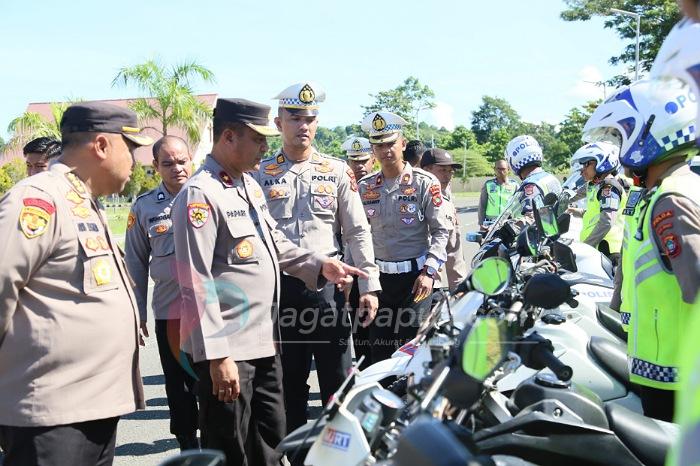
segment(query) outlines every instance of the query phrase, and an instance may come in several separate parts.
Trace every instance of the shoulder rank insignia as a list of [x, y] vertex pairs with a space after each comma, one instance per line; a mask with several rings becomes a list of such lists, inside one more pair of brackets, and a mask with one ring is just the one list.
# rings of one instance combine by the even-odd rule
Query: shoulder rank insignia
[[71, 212], [76, 216], [80, 218], [86, 218], [90, 215], [91, 211], [92, 210], [88, 208], [83, 206], [76, 206], [71, 209]]
[[377, 192], [373, 190], [367, 190], [361, 196], [363, 200], [375, 200], [379, 198], [380, 194]]
[[403, 175], [401, 183], [402, 185], [406, 185], [411, 183], [411, 175], [408, 173], [407, 173]]
[[285, 158], [283, 154], [278, 154], [276, 158], [276, 160], [277, 164], [281, 165], [281, 164], [285, 163]]
[[80, 194], [86, 194], [85, 186], [84, 185], [82, 181], [78, 179], [78, 178], [73, 172], [69, 172], [65, 175], [68, 180], [74, 189]]
[[65, 195], [66, 199], [72, 203], [77, 205], [82, 204], [84, 199], [77, 193], [73, 190], [71, 190]]
[[39, 236], [45, 233], [50, 222], [51, 217], [55, 211], [54, 205], [45, 200], [37, 198], [26, 198], [22, 200], [24, 205], [20, 213], [19, 222], [20, 228], [26, 238], [31, 239]]
[[226, 172], [222, 170], [219, 174], [219, 177], [223, 184], [227, 187], [232, 187], [233, 185], [233, 181], [231, 177]]
[[162, 192], [158, 192], [157, 196], [157, 200], [160, 201], [164, 200], [165, 198], [165, 194], [161, 191]]

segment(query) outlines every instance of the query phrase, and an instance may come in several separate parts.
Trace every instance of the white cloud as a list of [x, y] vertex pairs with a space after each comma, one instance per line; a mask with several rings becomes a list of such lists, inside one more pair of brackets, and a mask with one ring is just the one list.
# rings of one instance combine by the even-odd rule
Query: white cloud
[[454, 113], [454, 108], [448, 103], [438, 101], [433, 109], [422, 112], [418, 115], [419, 121], [423, 113], [424, 121], [439, 128], [443, 127], [451, 131], [455, 128]]
[[576, 82], [569, 90], [566, 95], [585, 100], [595, 100], [603, 97], [603, 87], [594, 84], [603, 80], [602, 74], [599, 68], [594, 65], [585, 65], [578, 73], [578, 78]]

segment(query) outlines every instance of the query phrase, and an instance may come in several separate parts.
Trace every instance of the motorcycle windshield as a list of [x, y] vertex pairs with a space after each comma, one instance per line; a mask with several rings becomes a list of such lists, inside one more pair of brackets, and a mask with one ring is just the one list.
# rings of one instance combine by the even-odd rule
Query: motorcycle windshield
[[490, 241], [498, 230], [509, 220], [513, 218], [519, 218], [522, 214], [526, 206], [527, 197], [523, 191], [516, 191], [509, 201], [503, 211], [495, 221], [490, 228], [482, 243], [484, 244]]

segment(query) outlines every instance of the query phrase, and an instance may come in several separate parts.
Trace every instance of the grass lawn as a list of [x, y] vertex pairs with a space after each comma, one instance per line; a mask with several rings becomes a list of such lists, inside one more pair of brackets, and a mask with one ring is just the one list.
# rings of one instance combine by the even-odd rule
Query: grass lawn
[[127, 218], [129, 213], [130, 207], [107, 207], [106, 211], [108, 219], [108, 223], [111, 231], [113, 235], [117, 237], [121, 237], [125, 235]]

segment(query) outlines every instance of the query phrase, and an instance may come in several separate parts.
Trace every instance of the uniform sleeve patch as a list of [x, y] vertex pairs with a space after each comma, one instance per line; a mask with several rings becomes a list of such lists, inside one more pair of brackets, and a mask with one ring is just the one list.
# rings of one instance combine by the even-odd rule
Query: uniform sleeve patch
[[127, 230], [130, 230], [134, 225], [136, 221], [135, 215], [131, 212], [129, 212], [126, 226]]
[[681, 246], [678, 241], [676, 234], [668, 234], [663, 239], [663, 245], [666, 253], [669, 258], [674, 258], [681, 254]]
[[206, 224], [210, 216], [210, 208], [209, 204], [205, 203], [188, 203], [188, 219], [191, 225], [196, 228], [200, 228]]
[[672, 218], [674, 214], [674, 210], [670, 209], [663, 212], [662, 212], [655, 217], [654, 218], [652, 222], [652, 227], [655, 228], [662, 222], [667, 219]]
[[669, 223], [663, 223], [659, 225], [656, 229], [657, 234], [660, 238], [664, 232], [673, 227], [673, 223], [671, 222], [667, 222]]
[[51, 215], [55, 212], [55, 208], [53, 204], [43, 199], [37, 198], [24, 198], [23, 201], [23, 205], [29, 207], [35, 207], [44, 210], [47, 214]]

